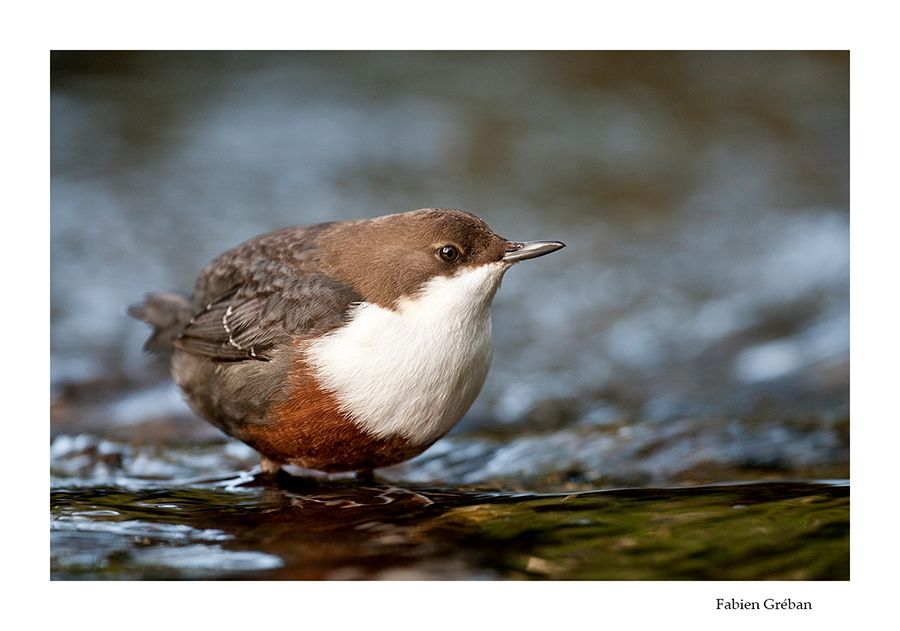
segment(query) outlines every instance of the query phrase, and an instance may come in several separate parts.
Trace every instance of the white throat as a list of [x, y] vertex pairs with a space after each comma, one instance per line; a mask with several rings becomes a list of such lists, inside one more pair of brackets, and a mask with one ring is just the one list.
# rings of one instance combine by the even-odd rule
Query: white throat
[[451, 277], [437, 277], [428, 282], [415, 298], [401, 300], [393, 311], [367, 302], [354, 307], [350, 323], [316, 340], [308, 348], [307, 357], [323, 387], [335, 395], [343, 411], [350, 414], [361, 429], [379, 438], [402, 436], [417, 444], [432, 443], [454, 426], [473, 403], [487, 376], [492, 354], [490, 305], [509, 263], [497, 262], [476, 267]]

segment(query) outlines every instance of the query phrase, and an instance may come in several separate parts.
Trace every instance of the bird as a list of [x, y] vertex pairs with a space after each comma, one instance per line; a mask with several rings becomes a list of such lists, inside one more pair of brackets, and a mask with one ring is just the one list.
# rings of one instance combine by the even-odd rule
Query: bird
[[492, 356], [491, 303], [507, 270], [517, 263], [565, 248], [560, 241], [512, 242], [495, 234], [482, 219], [466, 211], [444, 208], [426, 208], [384, 216], [284, 228], [254, 237], [214, 258], [198, 275], [192, 295], [170, 292], [149, 293], [127, 313], [153, 327], [146, 351], [171, 355], [171, 375], [194, 413], [259, 452], [261, 473], [277, 475], [285, 464], [327, 473], [353, 472], [361, 478], [422, 453], [455, 426], [475, 400], [487, 376]]

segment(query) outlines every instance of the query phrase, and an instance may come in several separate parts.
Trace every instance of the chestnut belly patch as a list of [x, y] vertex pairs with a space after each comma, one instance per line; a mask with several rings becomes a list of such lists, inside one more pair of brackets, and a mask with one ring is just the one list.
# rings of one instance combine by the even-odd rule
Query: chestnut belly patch
[[239, 438], [271, 460], [326, 472], [356, 471], [378, 468], [401, 462], [421, 453], [433, 443], [414, 443], [403, 436], [377, 437], [361, 429], [349, 415], [339, 409], [339, 402], [329, 393], [322, 390], [302, 360], [295, 360], [289, 379], [289, 393], [284, 401], [274, 404], [266, 415], [268, 423], [245, 425]]

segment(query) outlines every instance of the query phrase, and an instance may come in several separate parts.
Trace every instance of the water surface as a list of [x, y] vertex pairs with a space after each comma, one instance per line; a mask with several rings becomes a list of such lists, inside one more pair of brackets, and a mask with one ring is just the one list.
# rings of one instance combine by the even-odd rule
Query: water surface
[[310, 486], [299, 481], [285, 488], [242, 486], [237, 481], [140, 489], [116, 487], [60, 488], [52, 492], [51, 569], [54, 579], [220, 579], [381, 580], [573, 579], [596, 580], [772, 580], [849, 579], [849, 485], [830, 483], [776, 483], [536, 494], [434, 487], [337, 484]]

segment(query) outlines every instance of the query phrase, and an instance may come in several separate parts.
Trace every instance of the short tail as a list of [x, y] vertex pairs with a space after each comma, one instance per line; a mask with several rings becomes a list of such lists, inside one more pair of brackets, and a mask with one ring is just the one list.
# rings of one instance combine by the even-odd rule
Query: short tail
[[156, 353], [170, 353], [174, 350], [173, 341], [189, 323], [192, 316], [192, 308], [190, 300], [187, 296], [175, 293], [164, 292], [147, 294], [143, 302], [128, 307], [127, 312], [133, 318], [144, 321], [152, 326], [154, 331], [144, 346], [145, 350]]

